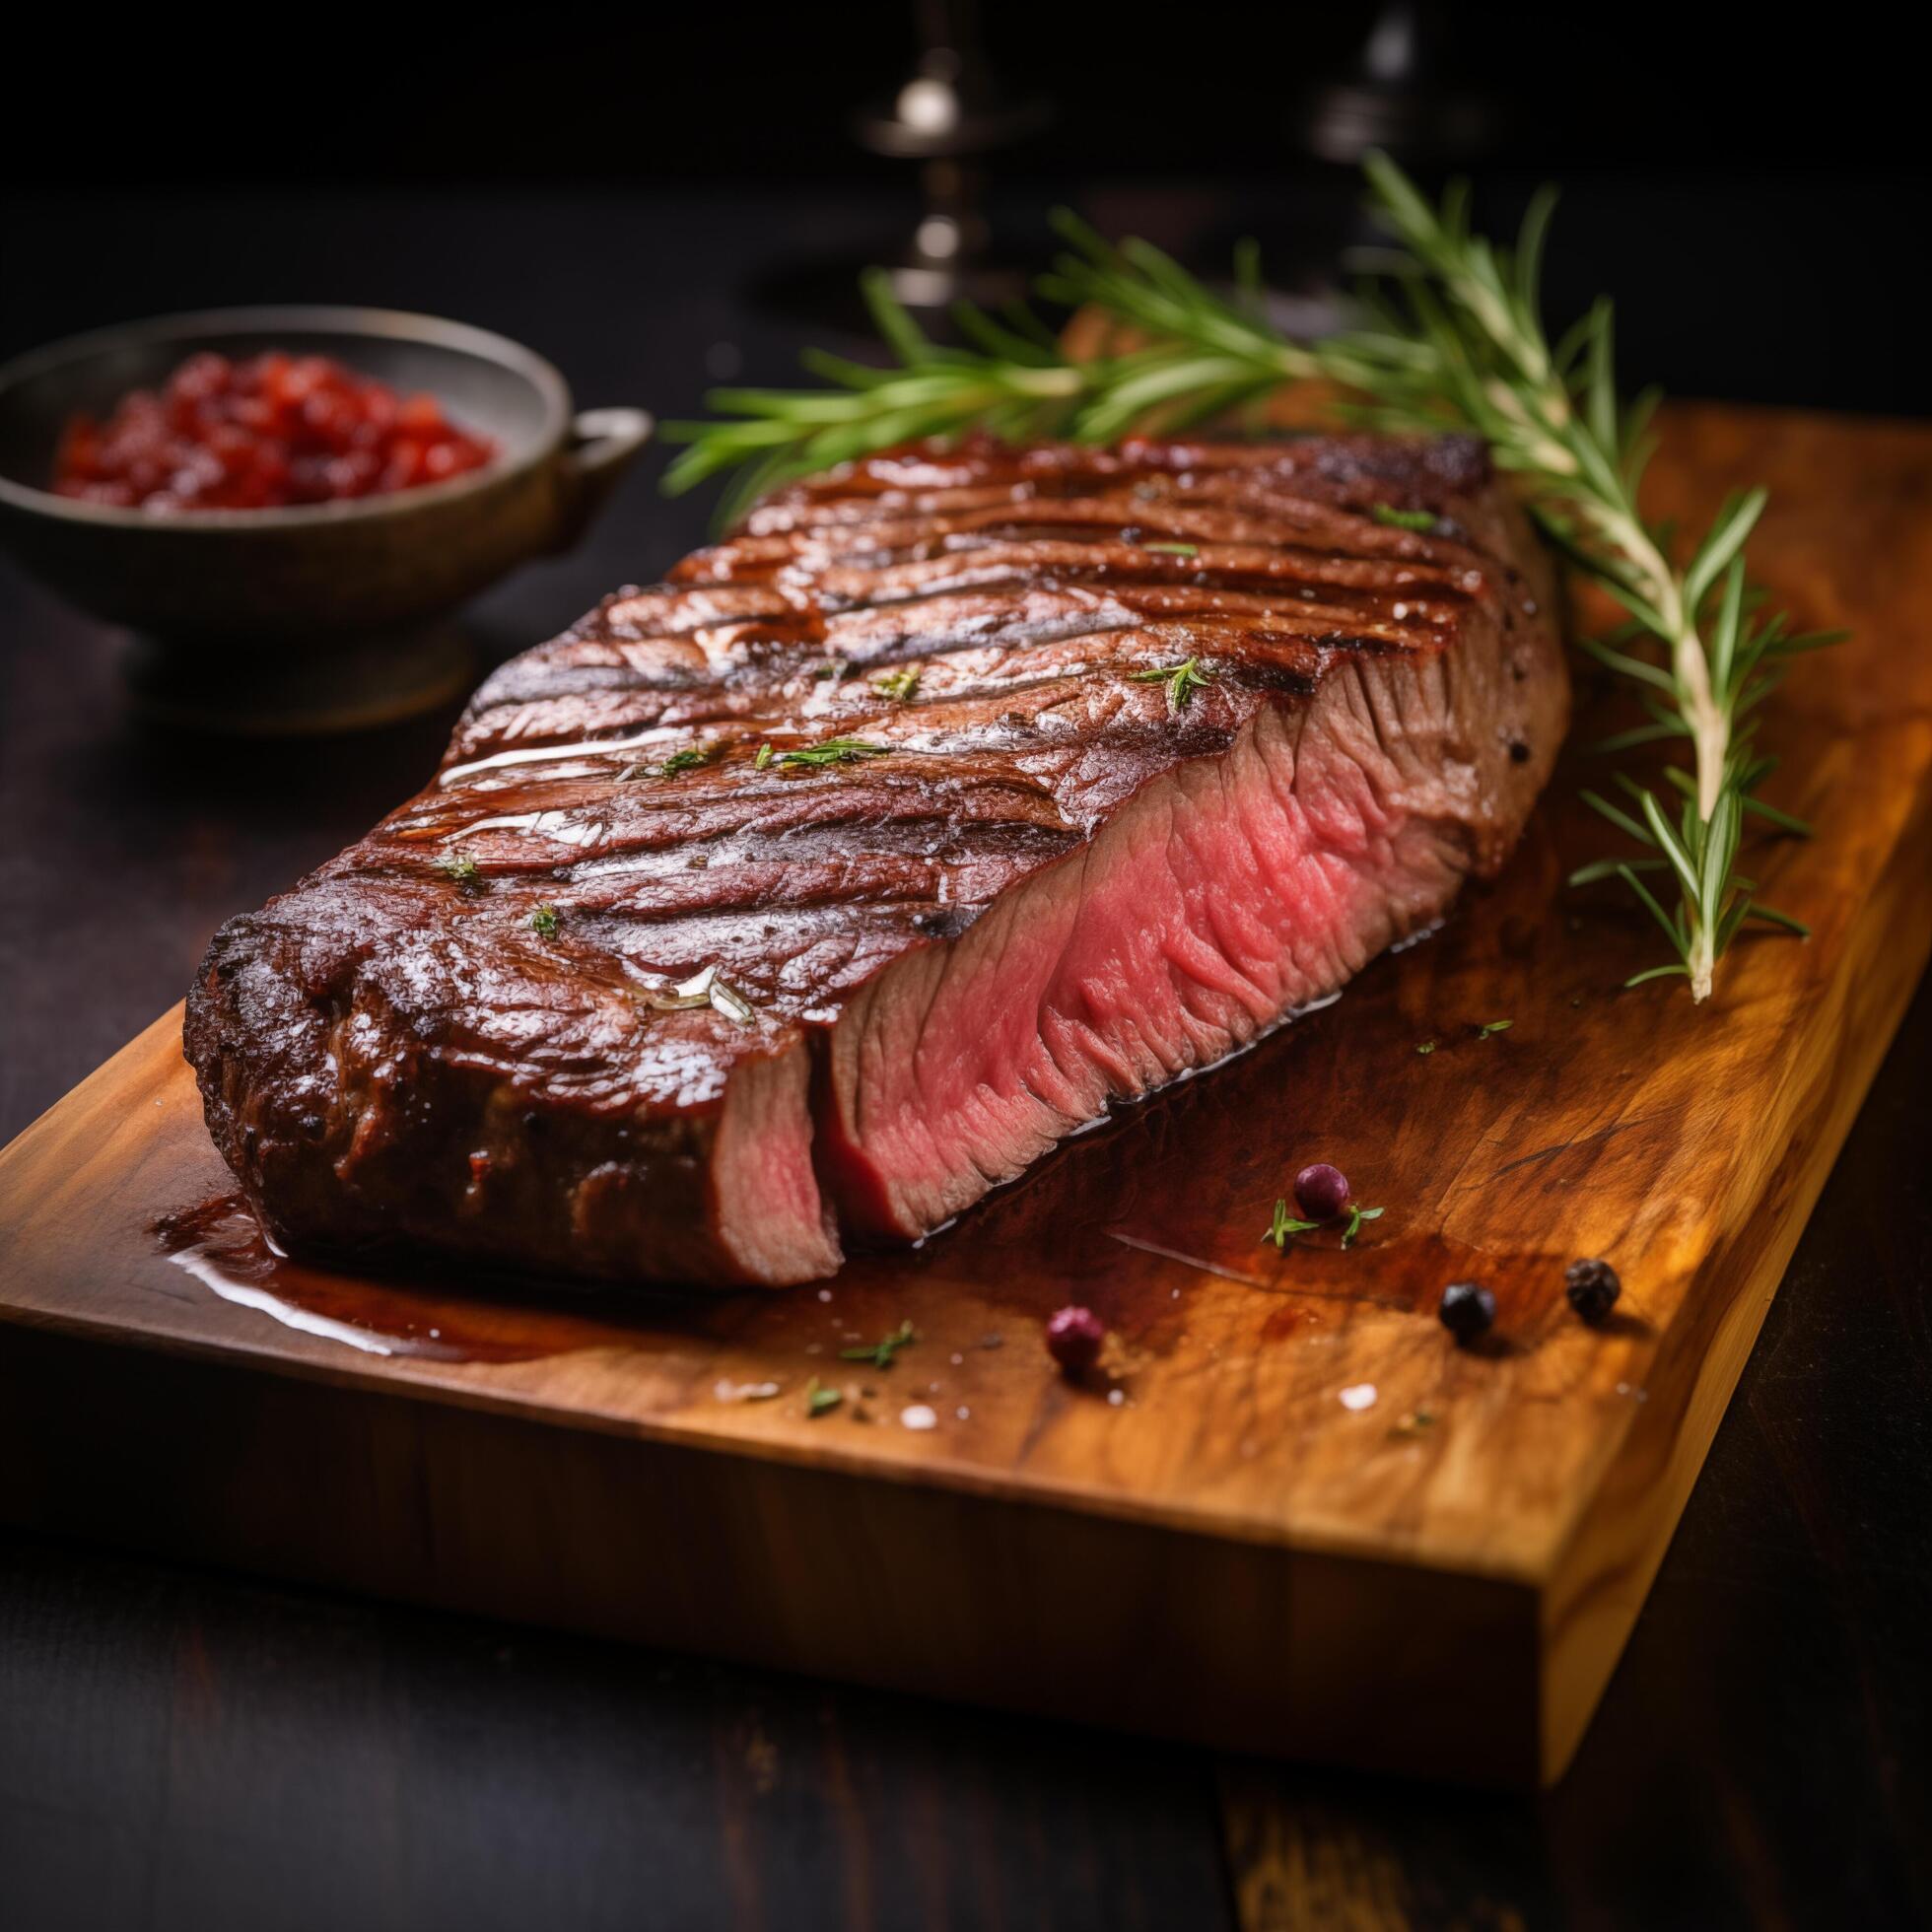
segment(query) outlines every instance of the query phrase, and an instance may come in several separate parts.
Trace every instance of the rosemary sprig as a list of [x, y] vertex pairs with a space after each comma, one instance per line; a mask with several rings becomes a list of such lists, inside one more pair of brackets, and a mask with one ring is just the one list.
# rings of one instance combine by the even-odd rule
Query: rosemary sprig
[[705, 402], [726, 420], [665, 423], [659, 436], [689, 446], [664, 473], [663, 488], [677, 495], [720, 471], [737, 471], [719, 514], [728, 523], [762, 494], [790, 480], [907, 442], [982, 431], [1009, 442], [1056, 435], [1093, 444], [1115, 440], [1151, 412], [1170, 430], [1264, 397], [1282, 383], [1320, 373], [1317, 357], [1260, 322], [1259, 282], [1252, 251], [1243, 252], [1244, 293], [1240, 309], [1217, 298], [1151, 244], [1130, 240], [1117, 251], [1070, 213], [1060, 210], [1054, 224], [1071, 248], [1040, 288], [1051, 300], [1097, 301], [1151, 340], [1142, 348], [1086, 362], [1069, 363], [1055, 335], [1021, 304], [997, 318], [967, 304], [951, 311], [970, 347], [952, 348], [930, 341], [876, 269], [862, 277], [862, 290], [875, 326], [898, 366], [881, 370], [810, 350], [800, 360], [829, 386], [811, 390], [739, 388], [712, 390]]
[[[1667, 534], [1644, 519], [1637, 504], [1656, 394], [1620, 406], [1614, 376], [1612, 305], [1604, 299], [1552, 348], [1539, 320], [1539, 262], [1554, 196], [1547, 189], [1533, 200], [1514, 251], [1499, 250], [1470, 229], [1467, 187], [1452, 187], [1437, 210], [1385, 156], [1367, 160], [1373, 209], [1403, 250], [1383, 263], [1395, 293], [1371, 298], [1368, 325], [1324, 346], [1328, 370], [1374, 398], [1363, 414], [1380, 427], [1426, 430], [1457, 420], [1485, 436], [1497, 464], [1519, 476], [1542, 526], [1572, 563], [1629, 612], [1630, 622], [1613, 639], [1582, 644], [1596, 661], [1644, 687], [1650, 724], [1620, 744], [1686, 740], [1694, 770], [1665, 773], [1683, 801], [1674, 821], [1652, 791], [1624, 780], [1640, 817], [1588, 793], [1587, 801], [1655, 857], [1613, 864], [1664, 930], [1677, 959], [1629, 982], [1682, 973], [1699, 1001], [1710, 994], [1715, 966], [1744, 921], [1755, 916], [1802, 932], [1801, 924], [1757, 903], [1734, 867], [1744, 817], [1773, 764], [1753, 752], [1751, 714], [1776, 682], [1780, 660], [1831, 639], [1794, 636], [1784, 617], [1756, 615], [1741, 552], [1767, 500], [1761, 488], [1730, 497], [1685, 566], [1673, 563]], [[1668, 915], [1638, 875], [1638, 866], [1674, 874], [1679, 903]], [[1662, 648], [1659, 656], [1637, 655], [1644, 640]], [[1604, 876], [1605, 866], [1589, 866], [1577, 878]]]
[[[1762, 489], [1732, 496], [1683, 566], [1667, 530], [1645, 521], [1638, 505], [1655, 394], [1622, 406], [1615, 386], [1612, 305], [1605, 299], [1553, 346], [1539, 318], [1539, 263], [1554, 197], [1535, 198], [1513, 251], [1472, 233], [1467, 188], [1455, 187], [1433, 208], [1384, 156], [1367, 160], [1372, 208], [1397, 243], [1355, 328], [1313, 346], [1289, 342], [1265, 319], [1253, 249], [1241, 251], [1234, 299], [1218, 297], [1145, 241], [1110, 244], [1070, 214], [1055, 217], [1068, 247], [1039, 288], [1048, 300], [1101, 309], [1144, 346], [1085, 363], [1069, 364], [1051, 333], [1021, 308], [998, 320], [968, 307], [954, 311], [969, 348], [941, 348], [924, 335], [874, 273], [865, 296], [898, 367], [878, 370], [816, 354], [806, 363], [833, 386], [812, 391], [725, 390], [708, 400], [733, 420], [665, 426], [666, 437], [690, 444], [665, 478], [674, 492], [720, 470], [738, 469], [727, 515], [779, 482], [907, 441], [983, 431], [1007, 440], [1052, 436], [1106, 443], [1148, 421], [1169, 430], [1253, 403], [1301, 379], [1320, 376], [1367, 398], [1347, 413], [1374, 426], [1404, 430], [1475, 429], [1519, 482], [1541, 525], [1574, 566], [1630, 613], [1622, 629], [1583, 647], [1594, 659], [1638, 686], [1647, 722], [1602, 748], [1683, 743], [1690, 768], [1664, 771], [1665, 794], [1620, 776], [1634, 811], [1590, 792], [1589, 803], [1643, 850], [1580, 868], [1573, 883], [1617, 875], [1628, 884], [1667, 935], [1675, 959], [1632, 980], [1682, 973], [1699, 1001], [1709, 994], [1716, 965], [1747, 919], [1802, 932], [1802, 924], [1760, 904], [1735, 865], [1746, 817], [1802, 836], [1803, 823], [1755, 795], [1775, 765], [1754, 750], [1753, 715], [1794, 655], [1835, 641], [1834, 634], [1799, 634], [1747, 587], [1741, 552], [1766, 502]], [[1434, 527], [1435, 518], [1379, 504], [1369, 514], [1395, 528]], [[1170, 685], [1170, 708], [1184, 708], [1200, 675]], [[1668, 912], [1643, 875], [1669, 881], [1677, 902]]]
[[1013, 440], [1070, 432], [1076, 406], [1117, 380], [1107, 365], [1071, 365], [1049, 332], [1022, 311], [1001, 322], [975, 310], [962, 310], [958, 319], [977, 346], [959, 350], [932, 343], [892, 293], [885, 273], [872, 269], [861, 281], [877, 333], [899, 361], [896, 368], [879, 370], [817, 351], [806, 351], [802, 362], [830, 386], [806, 391], [747, 388], [712, 390], [706, 405], [736, 421], [665, 423], [659, 431], [666, 440], [690, 445], [664, 474], [664, 487], [675, 495], [724, 470], [738, 472], [719, 514], [727, 522], [765, 492], [786, 482], [903, 442], [979, 430]]
[[1347, 1210], [1347, 1219], [1340, 1244], [1345, 1251], [1350, 1247], [1365, 1222], [1381, 1218], [1386, 1210], [1381, 1207], [1364, 1208], [1352, 1207]]
[[[1261, 1237], [1262, 1243], [1273, 1243], [1280, 1253], [1285, 1251], [1289, 1241], [1295, 1235], [1318, 1230], [1329, 1223], [1317, 1220], [1298, 1218], [1289, 1213], [1288, 1201], [1277, 1197], [1270, 1224]], [[1351, 1206], [1344, 1211], [1345, 1225], [1340, 1244], [1343, 1251], [1350, 1248], [1364, 1223], [1381, 1218], [1386, 1210], [1381, 1207], [1360, 1208]]]
[[620, 784], [650, 778], [674, 778], [709, 764], [717, 753], [716, 744], [687, 747], [671, 754], [658, 763], [641, 762], [628, 765], [616, 775]]
[[845, 764], [866, 758], [890, 755], [890, 747], [855, 738], [837, 737], [778, 754], [774, 762], [782, 767], [822, 767]]
[[871, 689], [879, 695], [900, 702], [910, 702], [916, 694], [923, 674], [920, 666], [905, 666], [898, 670], [880, 676], [871, 681]]
[[1165, 684], [1170, 714], [1189, 708], [1196, 688], [1205, 688], [1214, 675], [1212, 671], [1202, 667], [1198, 656], [1191, 656], [1183, 661], [1129, 674], [1131, 681], [1157, 682]]
[[906, 1318], [898, 1328], [883, 1337], [875, 1344], [845, 1348], [840, 1351], [840, 1359], [867, 1362], [881, 1369], [890, 1368], [898, 1352], [918, 1339], [911, 1320]]
[[1435, 531], [1438, 520], [1434, 513], [1423, 511], [1408, 511], [1383, 503], [1376, 503], [1370, 507], [1370, 516], [1374, 521], [1385, 526], [1424, 533]]
[[1260, 1238], [1263, 1243], [1274, 1243], [1279, 1252], [1284, 1252], [1291, 1236], [1317, 1229], [1323, 1224], [1319, 1221], [1297, 1218], [1289, 1214], [1287, 1199], [1277, 1197], [1270, 1225]]
[[709, 747], [697, 746], [680, 750], [665, 758], [657, 768], [657, 775], [665, 777], [677, 777], [688, 771], [702, 767], [711, 761], [714, 752]]

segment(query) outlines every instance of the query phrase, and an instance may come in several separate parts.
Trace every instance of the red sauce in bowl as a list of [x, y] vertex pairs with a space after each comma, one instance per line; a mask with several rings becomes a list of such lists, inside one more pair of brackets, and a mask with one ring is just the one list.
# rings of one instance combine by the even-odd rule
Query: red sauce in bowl
[[102, 505], [166, 513], [309, 505], [390, 493], [443, 481], [487, 464], [497, 452], [492, 441], [451, 424], [432, 395], [406, 396], [328, 358], [270, 351], [241, 362], [204, 352], [181, 363], [159, 391], [134, 389], [120, 400], [105, 421], [78, 415], [67, 426], [57, 457], [53, 489], [62, 496]]

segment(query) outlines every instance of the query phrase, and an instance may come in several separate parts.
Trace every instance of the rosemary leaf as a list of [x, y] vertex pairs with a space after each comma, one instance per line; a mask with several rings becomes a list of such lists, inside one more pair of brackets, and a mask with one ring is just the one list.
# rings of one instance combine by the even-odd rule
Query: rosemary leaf
[[1349, 1248], [1365, 1222], [1380, 1218], [1386, 1210], [1383, 1207], [1368, 1208], [1351, 1208], [1348, 1211], [1348, 1218], [1341, 1240], [1341, 1247], [1345, 1250]]
[[890, 1368], [898, 1352], [918, 1339], [911, 1322], [908, 1318], [895, 1330], [874, 1344], [840, 1350], [840, 1359], [869, 1363], [881, 1369]]
[[1129, 674], [1132, 681], [1165, 683], [1170, 714], [1187, 709], [1197, 688], [1205, 687], [1214, 674], [1211, 670], [1203, 668], [1198, 657], [1191, 656], [1182, 662]]
[[1370, 507], [1370, 516], [1377, 523], [1406, 530], [1427, 533], [1435, 530], [1438, 520], [1434, 514], [1426, 511], [1408, 511], [1383, 503], [1376, 503]]
[[1280, 1251], [1284, 1252], [1290, 1237], [1296, 1234], [1312, 1231], [1322, 1224], [1317, 1221], [1301, 1219], [1289, 1216], [1287, 1200], [1282, 1198], [1276, 1201], [1272, 1222], [1260, 1238], [1263, 1243], [1272, 1242]]
[[862, 759], [889, 755], [890, 747], [854, 738], [836, 737], [816, 744], [778, 754], [774, 762], [783, 767], [826, 767], [854, 762]]

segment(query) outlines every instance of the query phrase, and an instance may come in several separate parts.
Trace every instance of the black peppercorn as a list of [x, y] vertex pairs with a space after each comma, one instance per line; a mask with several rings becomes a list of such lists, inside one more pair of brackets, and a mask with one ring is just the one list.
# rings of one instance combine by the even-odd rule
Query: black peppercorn
[[1438, 1309], [1439, 1319], [1460, 1344], [1473, 1340], [1487, 1331], [1493, 1324], [1495, 1312], [1494, 1297], [1490, 1291], [1475, 1282], [1463, 1281], [1449, 1283], [1443, 1290]]
[[1582, 1319], [1591, 1324], [1602, 1323], [1609, 1315], [1621, 1293], [1621, 1281], [1615, 1269], [1603, 1259], [1585, 1259], [1573, 1263], [1565, 1272], [1566, 1294], [1571, 1305]]

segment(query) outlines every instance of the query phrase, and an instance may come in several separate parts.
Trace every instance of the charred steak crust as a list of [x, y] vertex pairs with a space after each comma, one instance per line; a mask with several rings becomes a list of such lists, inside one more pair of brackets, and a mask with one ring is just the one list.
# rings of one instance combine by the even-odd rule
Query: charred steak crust
[[271, 1230], [294, 1249], [440, 1249], [547, 1272], [612, 1278], [788, 1283], [832, 1272], [845, 1234], [908, 1239], [939, 1223], [1105, 1108], [1225, 1055], [1442, 913], [1465, 877], [1502, 863], [1552, 767], [1568, 710], [1546, 563], [1477, 442], [1339, 438], [1267, 445], [1137, 440], [1115, 449], [909, 447], [781, 491], [656, 586], [618, 592], [566, 635], [503, 666], [475, 696], [433, 782], [357, 845], [214, 939], [189, 999], [185, 1036], [213, 1138]]

